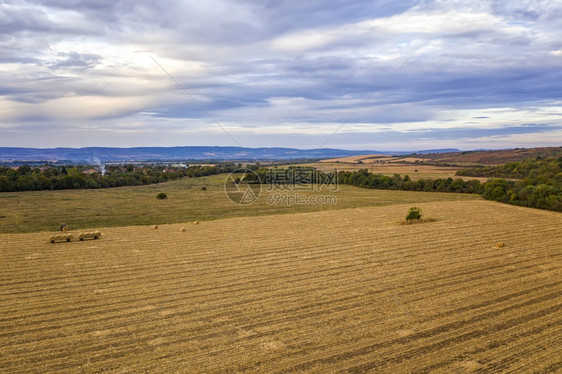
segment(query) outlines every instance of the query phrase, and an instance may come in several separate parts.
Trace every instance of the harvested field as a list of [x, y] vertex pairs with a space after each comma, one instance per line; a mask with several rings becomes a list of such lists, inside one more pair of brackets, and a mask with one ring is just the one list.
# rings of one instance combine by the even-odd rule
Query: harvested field
[[326, 162], [331, 163], [335, 162], [340, 163], [356, 163], [359, 161], [369, 160], [371, 163], [374, 160], [381, 160], [392, 159], [393, 157], [388, 155], [380, 154], [373, 154], [369, 155], [361, 155], [344, 157], [328, 159], [320, 160], [320, 162]]
[[562, 153], [562, 147], [538, 147], [536, 148], [524, 148], [503, 150], [481, 151], [455, 152], [424, 154], [423, 156], [432, 162], [443, 163], [468, 164], [475, 165], [473, 164], [495, 165], [504, 164], [509, 162], [520, 161], [527, 158], [544, 157], [559, 155]]
[[562, 214], [522, 208], [481, 200], [419, 203], [426, 216], [437, 221], [413, 225], [399, 225], [410, 205], [369, 207], [298, 214], [237, 218], [190, 224], [161, 225], [157, 231], [148, 226], [103, 228], [103, 240], [49, 244], [49, 233], [0, 234], [0, 372], [16, 373], [105, 372], [261, 372], [268, 373], [315, 372], [461, 373], [476, 372], [559, 372], [562, 367], [562, 232]]
[[395, 156], [372, 154], [374, 155], [360, 155], [320, 160], [320, 162], [335, 163], [357, 163], [361, 160], [364, 164], [369, 163], [386, 162], [390, 163], [403, 162], [423, 162], [436, 164], [477, 165], [495, 165], [504, 164], [509, 162], [520, 161], [526, 158], [545, 157], [559, 155], [562, 153], [562, 147], [538, 147], [534, 148], [521, 148], [501, 150], [481, 151], [465, 151], [438, 153], [427, 153], [411, 156]]
[[433, 161], [430, 159], [422, 156], [416, 157], [398, 156], [382, 155], [361, 155], [357, 156], [354, 156], [339, 158], [319, 160], [320, 163], [359, 163], [360, 160], [363, 164], [384, 163], [407, 163], [422, 162]]
[[398, 174], [402, 176], [408, 175], [413, 180], [424, 179], [436, 179], [441, 178], [445, 179], [450, 177], [455, 179], [472, 180], [477, 179], [485, 183], [489, 178], [471, 177], [461, 177], [454, 174], [461, 168], [457, 167], [440, 166], [409, 163], [398, 163], [394, 162], [382, 163], [370, 163], [366, 162], [362, 164], [327, 162], [316, 162], [318, 163], [300, 164], [299, 166], [315, 167], [319, 170], [326, 172], [331, 172], [335, 170], [342, 171], [356, 171], [360, 169], [367, 169], [369, 172], [391, 176]]

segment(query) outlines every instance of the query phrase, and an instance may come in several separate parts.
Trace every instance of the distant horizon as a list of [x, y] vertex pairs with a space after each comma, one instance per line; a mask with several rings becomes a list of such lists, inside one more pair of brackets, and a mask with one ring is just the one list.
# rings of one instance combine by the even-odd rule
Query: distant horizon
[[56, 149], [80, 149], [97, 148], [120, 149], [154, 148], [180, 148], [184, 147], [189, 148], [195, 148], [199, 147], [206, 148], [229, 148], [252, 149], [284, 149], [307, 150], [335, 150], [365, 152], [365, 151], [382, 152], [412, 152], [421, 151], [444, 150], [453, 150], [463, 152], [483, 151], [504, 150], [511, 150], [521, 148], [529, 149], [532, 148], [555, 148], [558, 146], [536, 146], [520, 147], [490, 148], [463, 149], [445, 146], [440, 148], [422, 149], [393, 149], [389, 150], [381, 149], [356, 149], [348, 148], [326, 147], [318, 148], [308, 147], [266, 146], [254, 146], [222, 145], [172, 145], [168, 146], [152, 145], [122, 146], [113, 146], [94, 145], [90, 146], [76, 147], [68, 146], [46, 147], [10, 146], [0, 146], [0, 148], [31, 149], [45, 150]]
[[[548, 147], [463, 150], [455, 148], [442, 148], [386, 151], [382, 150], [357, 150], [330, 148], [317, 148], [307, 149], [280, 147], [249, 147], [227, 146], [176, 146], [174, 147], [85, 147], [77, 148], [67, 147], [45, 148], [21, 147], [0, 147], [0, 163], [51, 162], [68, 162], [100, 164], [104, 162], [176, 162], [184, 160], [215, 160], [219, 161], [268, 160], [328, 159], [357, 156], [384, 155], [404, 156], [415, 154], [425, 155], [450, 153], [463, 154], [473, 152], [492, 152], [513, 151], [514, 149], [543, 150]], [[551, 147], [555, 149], [562, 149], [562, 147]]]
[[229, 148], [256, 149], [281, 148], [288, 149], [309, 150], [330, 149], [350, 151], [373, 151], [392, 152], [437, 150], [448, 149], [453, 149], [464, 152], [487, 150], [503, 150], [539, 148], [553, 148], [562, 147], [562, 143], [555, 145], [539, 145], [517, 146], [513, 146], [498, 148], [464, 148], [450, 147], [445, 145], [437, 148], [419, 149], [363, 149], [332, 147], [303, 147], [281, 146], [250, 146], [228, 145], [216, 145], [212, 144], [198, 145], [143, 145], [121, 146], [96, 145], [76, 146], [48, 146], [44, 147], [24, 146], [4, 146], [0, 145], [0, 148], [19, 148], [42, 149], [52, 149], [63, 148], [73, 149], [96, 148], [114, 148], [121, 149], [144, 148], [168, 148], [191, 147], [206, 147]]
[[281, 149], [310, 150], [335, 150], [365, 152], [369, 151], [376, 152], [401, 152], [439, 151], [448, 150], [462, 152], [491, 151], [542, 148], [553, 148], [562, 147], [562, 142], [560, 145], [536, 146], [520, 146], [496, 148], [482, 148], [464, 149], [444, 146], [439, 148], [417, 149], [358, 149], [348, 148], [326, 147], [298, 147], [276, 146], [249, 146], [227, 145], [172, 145], [168, 146], [154, 145], [119, 146], [111, 146], [97, 145], [78, 147], [67, 146], [47, 147], [10, 146], [0, 146], [0, 148], [29, 149], [47, 150], [54, 149], [81, 149], [96, 148], [119, 149], [157, 148], [195, 148], [199, 147], [204, 148], [230, 148], [253, 149]]

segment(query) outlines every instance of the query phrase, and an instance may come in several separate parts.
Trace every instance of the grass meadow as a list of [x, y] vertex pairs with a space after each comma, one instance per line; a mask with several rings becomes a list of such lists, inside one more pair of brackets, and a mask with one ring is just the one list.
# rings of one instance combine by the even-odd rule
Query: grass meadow
[[[294, 205], [280, 204], [268, 204], [268, 193], [264, 188], [259, 198], [255, 203], [247, 205], [237, 205], [228, 198], [224, 189], [226, 175], [184, 179], [155, 185], [88, 190], [72, 190], [0, 193], [0, 232], [9, 233], [22, 232], [55, 231], [64, 222], [72, 229], [174, 223], [198, 220], [203, 221], [233, 217], [296, 213], [362, 207], [390, 205], [398, 203], [415, 203], [439, 201], [452, 201], [480, 199], [475, 195], [440, 193], [372, 190], [342, 185], [338, 186], [338, 191], [298, 191], [302, 195], [328, 195], [336, 197], [338, 203], [329, 205], [307, 204]], [[169, 198], [159, 201], [155, 196], [161, 192], [165, 192]]]

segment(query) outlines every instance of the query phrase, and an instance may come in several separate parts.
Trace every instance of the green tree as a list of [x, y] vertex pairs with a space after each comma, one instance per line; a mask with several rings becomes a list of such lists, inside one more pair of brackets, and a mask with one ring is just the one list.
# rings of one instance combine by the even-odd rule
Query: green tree
[[410, 207], [410, 208], [406, 217], [406, 220], [409, 221], [413, 220], [417, 220], [421, 219], [422, 215], [422, 212], [420, 208], [416, 207]]

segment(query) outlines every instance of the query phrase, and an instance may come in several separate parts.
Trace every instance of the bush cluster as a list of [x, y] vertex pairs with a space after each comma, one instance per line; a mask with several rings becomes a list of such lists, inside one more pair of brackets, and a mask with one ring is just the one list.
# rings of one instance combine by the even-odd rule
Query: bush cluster
[[421, 209], [417, 207], [411, 207], [409, 210], [407, 215], [406, 218], [407, 221], [416, 220], [420, 220], [422, 216]]
[[[456, 174], [460, 175], [479, 176], [494, 178], [484, 184], [483, 197], [487, 199], [524, 206], [557, 211], [562, 211], [562, 157], [557, 156], [543, 158], [539, 157], [518, 162], [511, 162], [504, 165], [497, 166], [477, 167], [461, 170]], [[518, 180], [507, 180], [503, 178], [513, 178]]]

